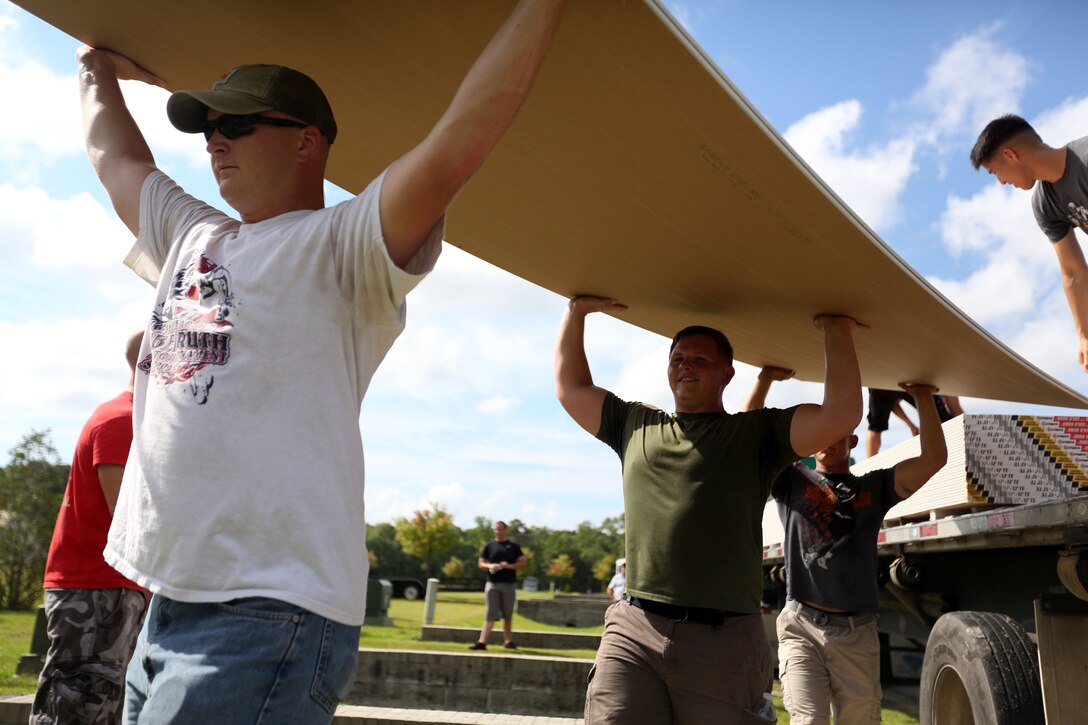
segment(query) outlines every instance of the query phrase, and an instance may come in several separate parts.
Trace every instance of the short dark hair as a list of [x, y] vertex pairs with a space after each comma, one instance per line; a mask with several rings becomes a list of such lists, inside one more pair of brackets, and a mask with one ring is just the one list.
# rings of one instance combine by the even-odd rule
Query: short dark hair
[[500, 520], [495, 522], [494, 526], [501, 526], [508, 529], [509, 528], [507, 524], [503, 521]]
[[733, 365], [733, 349], [726, 335], [719, 330], [706, 326], [694, 325], [683, 328], [673, 337], [669, 351], [670, 356], [678, 343], [681, 339], [700, 335], [709, 337], [715, 342], [719, 355], [725, 360], [727, 365]]
[[1014, 114], [1007, 114], [992, 121], [984, 128], [971, 152], [971, 161], [975, 170], [979, 169], [982, 164], [986, 162], [998, 151], [1000, 147], [1019, 134], [1027, 132], [1037, 141], [1042, 141], [1033, 127], [1023, 118]]

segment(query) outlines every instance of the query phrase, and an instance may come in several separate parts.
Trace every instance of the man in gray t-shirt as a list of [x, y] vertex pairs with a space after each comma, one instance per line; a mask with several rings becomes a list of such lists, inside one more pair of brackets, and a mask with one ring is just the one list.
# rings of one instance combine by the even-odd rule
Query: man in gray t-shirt
[[[921, 450], [919, 456], [861, 476], [850, 474], [850, 455], [859, 438], [853, 434], [815, 453], [815, 472], [799, 462], [781, 472], [771, 489], [785, 530], [784, 552], [788, 600], [778, 619], [779, 671], [784, 703], [794, 722], [825, 722], [831, 710], [837, 725], [875, 724], [880, 722], [879, 644], [876, 622], [878, 588], [877, 538], [885, 514], [895, 504], [913, 494], [943, 466], [948, 455], [934, 399], [935, 388], [924, 385], [905, 385], [919, 412]], [[762, 407], [771, 382], [791, 377], [790, 371], [767, 367], [762, 370], [744, 408]]]
[[1025, 191], [1034, 188], [1032, 204], [1037, 224], [1053, 244], [1061, 271], [1063, 288], [1074, 319], [1079, 338], [1078, 363], [1088, 373], [1088, 264], [1073, 231], [1076, 226], [1088, 233], [1088, 137], [1082, 137], [1056, 149], [1044, 143], [1036, 131], [1021, 117], [1010, 114], [991, 121], [981, 133], [971, 153], [971, 160], [975, 170], [982, 166], [1003, 184], [1009, 183]]

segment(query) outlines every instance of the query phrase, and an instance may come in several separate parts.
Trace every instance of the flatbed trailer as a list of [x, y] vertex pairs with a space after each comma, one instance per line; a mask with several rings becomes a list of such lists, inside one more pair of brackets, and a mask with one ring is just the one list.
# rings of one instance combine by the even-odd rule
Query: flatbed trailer
[[[1088, 554], [1088, 496], [1088, 492], [1062, 499], [1015, 505], [977, 504], [972, 512], [937, 511], [919, 521], [888, 520], [878, 539], [882, 651], [882, 670], [905, 656], [920, 660], [920, 713], [922, 725], [1028, 725], [1035, 723], [1062, 725], [1088, 722]], [[782, 606], [785, 597], [782, 543], [770, 543], [764, 547], [765, 601], [774, 611]], [[1080, 479], [1071, 471], [1069, 483], [1076, 488]]]

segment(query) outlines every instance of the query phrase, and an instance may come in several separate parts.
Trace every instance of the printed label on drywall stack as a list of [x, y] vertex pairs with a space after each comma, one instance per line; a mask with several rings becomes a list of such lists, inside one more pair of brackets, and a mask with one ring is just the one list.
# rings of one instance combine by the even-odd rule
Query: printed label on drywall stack
[[1068, 498], [1088, 490], [1088, 418], [991, 415], [968, 415], [964, 419], [965, 466], [970, 501], [1004, 504], [1026, 504]]

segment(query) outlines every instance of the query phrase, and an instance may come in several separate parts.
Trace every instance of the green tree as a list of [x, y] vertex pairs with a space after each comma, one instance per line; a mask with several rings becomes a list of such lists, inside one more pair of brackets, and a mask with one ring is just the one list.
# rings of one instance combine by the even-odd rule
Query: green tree
[[522, 547], [522, 553], [526, 560], [526, 566], [518, 574], [523, 577], [537, 576], [539, 568], [536, 553], [533, 549], [526, 547]]
[[565, 591], [569, 590], [569, 581], [575, 574], [576, 568], [569, 555], [565, 554], [562, 554], [551, 560], [547, 569], [547, 575], [559, 581], [563, 590]]
[[461, 539], [461, 533], [454, 523], [451, 514], [433, 501], [429, 510], [416, 510], [411, 518], [398, 518], [394, 520], [395, 538], [405, 553], [421, 558], [425, 576], [430, 577], [435, 568], [435, 558], [449, 552]]
[[0, 609], [29, 609], [36, 605], [41, 596], [45, 564], [58, 511], [62, 503], [69, 467], [62, 464], [57, 452], [50, 442], [48, 431], [32, 431], [10, 452], [10, 461], [7, 467], [0, 469]]
[[462, 578], [466, 576], [466, 566], [464, 560], [456, 556], [452, 556], [446, 563], [442, 565], [441, 570], [444, 576], [450, 578]]
[[603, 583], [607, 586], [614, 574], [616, 557], [610, 554], [601, 558], [593, 568], [593, 573], [595, 580]]
[[371, 559], [371, 576], [379, 576], [416, 575], [422, 568], [422, 561], [418, 557], [410, 556], [404, 552], [396, 539], [394, 526], [386, 522], [376, 524], [367, 524], [367, 543], [368, 555], [372, 554], [377, 560]]

